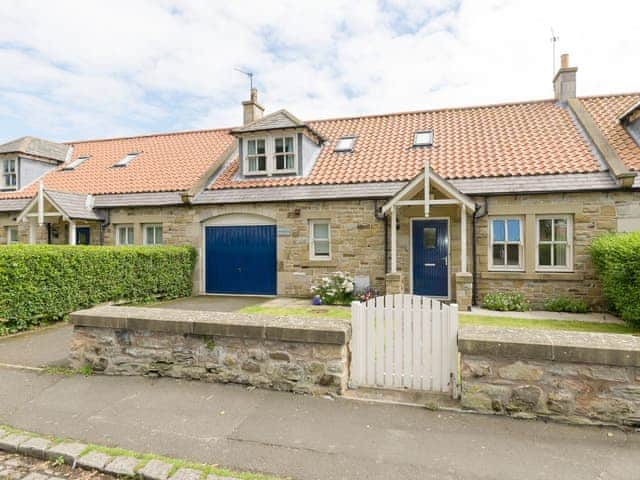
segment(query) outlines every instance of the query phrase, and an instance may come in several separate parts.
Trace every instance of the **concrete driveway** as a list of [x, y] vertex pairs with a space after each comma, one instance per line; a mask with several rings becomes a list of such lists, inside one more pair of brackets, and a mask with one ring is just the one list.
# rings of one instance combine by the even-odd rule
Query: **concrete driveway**
[[147, 306], [154, 308], [164, 308], [186, 310], [229, 312], [236, 311], [248, 306], [257, 305], [272, 300], [268, 297], [234, 296], [211, 295], [202, 295], [177, 299], [150, 305]]

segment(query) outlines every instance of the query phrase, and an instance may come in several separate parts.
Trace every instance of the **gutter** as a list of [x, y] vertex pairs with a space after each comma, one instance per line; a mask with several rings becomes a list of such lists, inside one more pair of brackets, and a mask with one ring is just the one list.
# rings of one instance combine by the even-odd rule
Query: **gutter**
[[478, 306], [478, 294], [477, 277], [478, 279], [477, 268], [477, 220], [488, 215], [488, 200], [487, 196], [484, 196], [484, 206], [482, 215], [478, 215], [482, 207], [476, 203], [472, 223], [472, 255], [473, 259], [472, 286], [472, 306]]

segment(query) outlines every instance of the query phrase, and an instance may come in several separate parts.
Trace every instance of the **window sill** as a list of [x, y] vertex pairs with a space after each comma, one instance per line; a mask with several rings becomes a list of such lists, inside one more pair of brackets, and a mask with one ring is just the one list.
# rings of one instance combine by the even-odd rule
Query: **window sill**
[[584, 279], [584, 274], [580, 272], [524, 272], [502, 271], [492, 271], [488, 272], [481, 272], [479, 278], [491, 280], [539, 280], [549, 280], [580, 281]]

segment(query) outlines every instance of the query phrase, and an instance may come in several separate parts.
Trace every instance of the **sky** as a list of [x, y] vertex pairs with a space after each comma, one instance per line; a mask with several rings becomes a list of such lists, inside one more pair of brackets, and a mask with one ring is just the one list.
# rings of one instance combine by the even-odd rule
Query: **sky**
[[249, 97], [249, 79], [235, 69], [254, 72], [260, 102], [268, 113], [284, 107], [303, 120], [551, 98], [553, 70], [552, 28], [556, 31], [556, 53], [570, 53], [571, 64], [578, 67], [577, 82], [578, 95], [640, 91], [640, 68], [637, 33], [640, 2], [612, 0], [606, 2], [558, 0], [386, 0], [374, 1], [346, 0], [221, 1], [203, 0], [77, 0], [1, 0], [0, 5], [0, 143], [25, 135], [61, 141], [237, 126], [242, 122], [241, 102]]

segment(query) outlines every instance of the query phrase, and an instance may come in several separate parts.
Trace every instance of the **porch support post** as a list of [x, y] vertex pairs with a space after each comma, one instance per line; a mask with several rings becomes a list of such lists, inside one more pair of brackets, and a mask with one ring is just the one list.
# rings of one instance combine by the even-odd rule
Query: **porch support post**
[[36, 244], [37, 236], [37, 225], [36, 220], [35, 218], [31, 218], [30, 220], [29, 218], [29, 244]]
[[71, 245], [75, 245], [76, 243], [76, 226], [75, 222], [71, 221], [69, 221], [69, 244]]
[[397, 271], [397, 216], [397, 209], [395, 205], [393, 205], [391, 213], [391, 273], [396, 273]]
[[430, 174], [429, 161], [425, 159], [424, 182], [424, 214], [425, 218], [428, 218], [430, 213]]
[[467, 217], [465, 205], [461, 203], [460, 218], [460, 226], [461, 256], [460, 266], [462, 274], [467, 272]]

